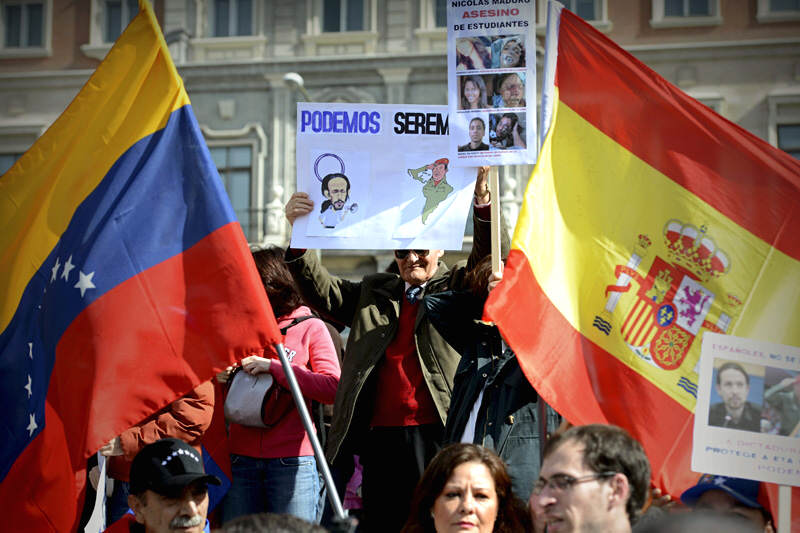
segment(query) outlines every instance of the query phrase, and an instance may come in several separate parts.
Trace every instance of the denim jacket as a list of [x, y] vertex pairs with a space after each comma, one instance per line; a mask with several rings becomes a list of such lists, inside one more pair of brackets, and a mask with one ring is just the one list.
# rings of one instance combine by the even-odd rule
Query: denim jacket
[[513, 491], [517, 497], [527, 500], [539, 473], [541, 448], [545, 442], [540, 435], [542, 428], [547, 435], [555, 430], [560, 418], [549, 406], [543, 404], [547, 414], [545, 428], [540, 427], [539, 396], [522, 372], [516, 357], [509, 347], [503, 350], [498, 328], [479, 320], [482, 305], [470, 293], [449, 291], [425, 296], [423, 301], [430, 320], [440, 333], [462, 356], [454, 378], [454, 387], [445, 430], [446, 442], [460, 442], [468, 419], [481, 390], [485, 392], [476, 419], [474, 443], [493, 449], [505, 462], [511, 475]]

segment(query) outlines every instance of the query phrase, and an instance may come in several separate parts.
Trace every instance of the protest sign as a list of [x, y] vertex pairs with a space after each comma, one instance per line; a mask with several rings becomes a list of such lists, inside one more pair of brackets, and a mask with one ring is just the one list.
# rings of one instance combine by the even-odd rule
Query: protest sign
[[535, 99], [536, 91], [536, 49], [534, 0], [505, 0], [501, 2], [485, 0], [454, 0], [448, 2], [448, 91], [451, 122], [450, 157], [459, 166], [501, 165], [535, 163], [537, 150]]
[[698, 398], [695, 415], [692, 469], [699, 472], [745, 478], [787, 485], [800, 486], [800, 388], [800, 348], [707, 332], [703, 339], [700, 363]]
[[456, 168], [447, 157], [449, 124], [446, 106], [355, 104], [321, 104], [299, 103], [297, 114], [297, 190], [307, 192], [315, 205], [312, 213], [295, 221], [292, 233], [291, 246], [299, 248], [355, 249], [461, 249], [465, 226], [477, 173], [474, 169]]

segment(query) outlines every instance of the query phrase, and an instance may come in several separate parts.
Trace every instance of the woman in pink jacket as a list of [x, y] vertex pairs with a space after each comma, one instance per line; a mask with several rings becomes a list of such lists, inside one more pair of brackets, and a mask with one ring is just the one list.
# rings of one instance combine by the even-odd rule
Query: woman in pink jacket
[[[231, 423], [229, 429], [232, 475], [232, 485], [223, 502], [223, 522], [242, 515], [262, 512], [288, 513], [313, 522], [316, 518], [319, 492], [319, 478], [311, 444], [302, 424], [299, 412], [294, 407], [272, 428], [249, 427]], [[333, 403], [340, 374], [340, 367], [330, 335], [324, 323], [317, 317], [296, 323], [285, 331], [284, 346], [309, 411], [311, 399], [327, 405]], [[272, 247], [252, 253], [280, 329], [290, 325], [294, 319], [311, 315], [310, 309], [302, 304], [301, 297], [290, 273], [285, 266], [283, 249]], [[267, 372], [272, 374], [276, 383], [288, 390], [289, 386], [277, 356], [274, 352], [270, 357], [250, 356], [241, 361], [243, 370], [252, 374]]]

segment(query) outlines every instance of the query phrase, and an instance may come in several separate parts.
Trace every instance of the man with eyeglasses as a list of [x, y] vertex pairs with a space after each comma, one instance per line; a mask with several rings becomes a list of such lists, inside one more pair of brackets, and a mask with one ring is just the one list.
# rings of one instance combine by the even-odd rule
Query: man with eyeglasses
[[629, 533], [646, 500], [650, 476], [650, 464], [641, 445], [624, 430], [615, 426], [595, 424], [573, 427], [552, 438], [545, 447], [543, 464], [529, 501], [537, 531], [552, 533], [594, 532]]
[[[327, 457], [336, 470], [352, 462], [353, 454], [359, 455], [362, 467], [363, 530], [368, 531], [399, 531], [407, 518], [414, 488], [427, 464], [441, 447], [455, 371], [460, 357], [432, 326], [419, 301], [423, 294], [463, 288], [465, 272], [490, 252], [488, 166], [478, 170], [475, 191], [473, 248], [467, 261], [449, 269], [441, 260], [443, 250], [395, 250], [397, 273], [376, 273], [354, 282], [330, 275], [313, 253], [287, 249], [287, 263], [307, 302], [314, 308], [351, 328], [347, 343], [327, 446]], [[313, 210], [313, 203], [305, 193], [295, 193], [286, 205], [285, 214], [290, 223]], [[503, 230], [504, 244], [507, 250], [507, 235]]]

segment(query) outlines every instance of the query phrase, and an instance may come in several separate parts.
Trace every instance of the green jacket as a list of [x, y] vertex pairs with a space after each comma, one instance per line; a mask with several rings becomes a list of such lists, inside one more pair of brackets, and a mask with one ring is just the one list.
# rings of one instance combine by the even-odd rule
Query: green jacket
[[[358, 447], [369, 428], [376, 391], [375, 369], [382, 362], [386, 349], [395, 337], [398, 325], [400, 301], [404, 294], [404, 282], [397, 274], [379, 273], [366, 276], [358, 283], [331, 276], [312, 253], [306, 253], [287, 263], [305, 299], [310, 306], [351, 328], [347, 343], [340, 380], [334, 404], [334, 413], [326, 450], [328, 461], [332, 463], [340, 452], [346, 439], [348, 452], [359, 453]], [[459, 354], [447, 343], [430, 323], [420, 304], [415, 326], [415, 338], [419, 360], [425, 381], [444, 425], [449, 407], [454, 375], [460, 359]], [[451, 270], [441, 261], [436, 272], [424, 289], [428, 293], [464, 288], [464, 274], [483, 257], [490, 254], [490, 223], [474, 217], [475, 224], [473, 248], [467, 261], [460, 262]], [[508, 249], [507, 232], [502, 228], [504, 251]]]

